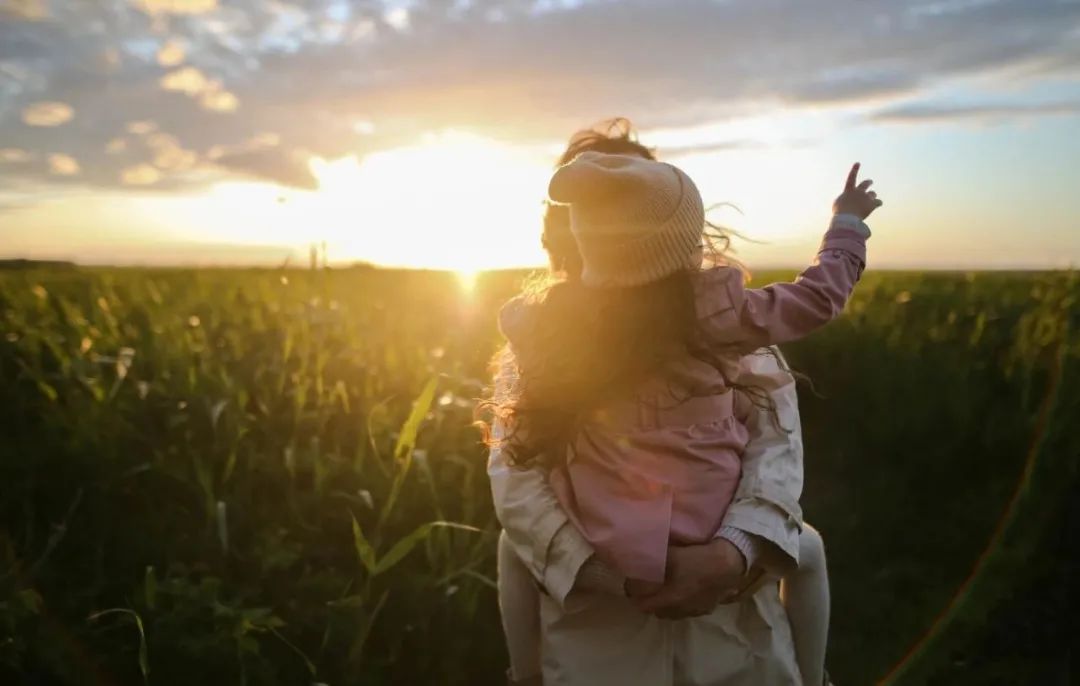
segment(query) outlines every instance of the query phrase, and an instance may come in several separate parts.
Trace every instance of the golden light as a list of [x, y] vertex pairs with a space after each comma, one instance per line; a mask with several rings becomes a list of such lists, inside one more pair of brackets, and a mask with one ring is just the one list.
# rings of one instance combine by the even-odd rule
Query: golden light
[[471, 294], [475, 289], [479, 274], [478, 270], [456, 270], [455, 275], [462, 290], [467, 294]]
[[539, 241], [540, 208], [551, 166], [546, 152], [514, 147], [471, 134], [449, 131], [427, 136], [414, 145], [373, 153], [364, 157], [348, 156], [333, 160], [314, 158], [308, 163], [320, 186], [315, 192], [286, 189], [264, 183], [224, 182], [186, 210], [185, 224], [203, 229], [205, 238], [236, 244], [292, 246], [297, 255], [304, 255], [311, 243], [326, 243], [330, 262], [368, 261], [379, 265], [446, 269], [459, 272], [462, 286], [470, 289], [479, 270], [544, 264]]
[[[756, 257], [782, 248], [799, 258], [810, 250], [828, 216], [829, 205], [837, 190], [837, 181], [819, 150], [802, 142], [828, 136], [830, 122], [815, 113], [798, 112], [751, 116], [695, 127], [647, 131], [641, 137], [658, 146], [663, 158], [682, 167], [697, 183], [707, 204], [732, 203], [739, 211], [726, 207], [710, 213], [710, 220], [737, 230], [746, 237], [768, 245], [738, 242], [739, 255], [753, 263]], [[842, 164], [836, 167], [842, 179], [845, 168]]]
[[[672, 161], [685, 169], [697, 183], [707, 204], [731, 203], [739, 209], [721, 208], [709, 215], [711, 220], [737, 230], [748, 238], [777, 245], [814, 238], [819, 235], [819, 228], [827, 219], [830, 202], [835, 195], [836, 180], [828, 175], [813, 151], [778, 147], [758, 150], [732, 150], [723, 152], [721, 164], [717, 164], [717, 153], [687, 155]], [[751, 244], [743, 246], [751, 253], [757, 252]]]
[[[228, 182], [218, 184], [210, 193], [175, 204], [175, 210], [146, 212], [169, 220], [190, 239], [239, 246], [276, 246], [292, 251], [294, 263], [306, 264], [309, 245], [325, 243], [331, 265], [363, 261], [385, 266], [454, 270], [462, 290], [474, 289], [478, 272], [490, 269], [544, 265], [546, 259], [540, 246], [540, 212], [554, 153], [548, 148], [513, 145], [453, 130], [427, 135], [414, 144], [360, 156], [352, 155], [334, 159], [312, 158], [308, 164], [320, 187], [315, 191], [289, 189], [263, 182]], [[671, 135], [666, 143], [676, 153], [668, 159], [684, 168], [696, 180], [708, 202], [731, 201], [744, 213], [717, 213], [713, 218], [767, 244], [739, 244], [739, 254], [753, 266], [770, 251], [801, 255], [809, 251], [828, 209], [834, 179], [823, 174], [824, 165], [813, 150], [782, 145], [745, 149], [695, 148]], [[133, 171], [129, 183], [139, 180]]]
[[348, 157], [333, 161], [314, 159], [310, 165], [321, 187], [307, 204], [316, 218], [308, 230], [325, 234], [333, 258], [356, 257], [384, 264], [443, 268], [469, 272], [504, 265], [540, 263], [538, 211], [550, 169], [546, 159], [472, 134], [451, 131], [430, 135], [417, 145], [375, 153], [364, 158]]

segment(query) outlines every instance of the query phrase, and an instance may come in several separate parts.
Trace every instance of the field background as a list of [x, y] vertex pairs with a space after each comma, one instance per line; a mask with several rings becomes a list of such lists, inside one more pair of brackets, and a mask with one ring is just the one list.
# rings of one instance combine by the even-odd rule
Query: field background
[[[449, 273], [364, 270], [22, 270], [0, 274], [0, 684], [499, 684], [505, 663], [492, 584], [496, 530], [477, 432], [468, 425], [498, 340], [493, 313], [522, 277], [512, 273], [483, 275], [470, 293]], [[842, 319], [806, 341], [784, 348], [792, 364], [814, 381], [800, 390], [806, 446], [805, 517], [825, 534], [834, 595], [829, 667], [840, 686], [888, 679], [897, 684], [1069, 684], [1080, 678], [1077, 656], [1080, 516], [1075, 496], [1080, 445], [1080, 281], [1075, 274], [993, 273], [870, 273]], [[761, 273], [758, 283], [791, 276]]]

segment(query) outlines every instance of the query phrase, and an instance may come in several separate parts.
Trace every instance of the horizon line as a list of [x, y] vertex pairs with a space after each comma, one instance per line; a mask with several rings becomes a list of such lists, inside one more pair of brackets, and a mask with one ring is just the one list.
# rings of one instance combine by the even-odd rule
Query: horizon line
[[[519, 265], [474, 269], [464, 269], [442, 266], [380, 264], [361, 260], [345, 262], [330, 262], [313, 268], [299, 260], [294, 262], [287, 260], [277, 264], [266, 262], [236, 263], [224, 262], [202, 263], [198, 262], [152, 263], [136, 261], [110, 262], [80, 262], [76, 260], [56, 258], [0, 257], [0, 271], [41, 268], [116, 269], [171, 270], [179, 269], [200, 270], [257, 270], [302, 272], [306, 271], [363, 269], [385, 271], [441, 272], [455, 274], [478, 274], [508, 272], [547, 271], [547, 265]], [[907, 272], [914, 271], [937, 272], [1071, 272], [1080, 270], [1080, 263], [1063, 266], [1025, 263], [1011, 264], [969, 265], [959, 264], [950, 265], [934, 264], [898, 263], [872, 268], [873, 272]], [[764, 263], [748, 269], [751, 274], [762, 271], [802, 271], [806, 263]]]

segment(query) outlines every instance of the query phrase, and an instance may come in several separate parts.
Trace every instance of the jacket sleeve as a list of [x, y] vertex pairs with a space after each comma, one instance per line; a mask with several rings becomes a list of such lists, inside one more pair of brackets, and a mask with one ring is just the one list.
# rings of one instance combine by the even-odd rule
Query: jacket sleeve
[[[567, 517], [543, 472], [537, 469], [513, 469], [507, 462], [502, 450], [496, 445], [489, 452], [488, 470], [496, 516], [503, 527], [512, 548], [535, 578], [560, 605], [565, 604], [583, 566], [594, 552]], [[506, 349], [500, 359], [495, 381], [495, 398], [502, 398], [513, 391], [515, 375], [512, 355]], [[505, 435], [506, 427], [496, 422], [492, 430], [495, 438]]]
[[724, 528], [731, 527], [759, 537], [772, 544], [779, 555], [764, 556], [761, 563], [771, 571], [781, 575], [798, 564], [798, 539], [802, 526], [802, 512], [799, 503], [803, 482], [803, 448], [799, 413], [794, 378], [787, 370], [778, 350], [774, 349], [769, 353], [760, 352], [743, 357], [741, 383], [759, 386], [769, 393], [776, 405], [779, 427], [767, 409], [753, 409], [748, 417], [749, 442], [742, 459], [742, 475], [733, 500], [722, 522]]
[[866, 254], [865, 243], [870, 231], [863, 222], [852, 215], [836, 215], [825, 235], [814, 263], [790, 283], [779, 283], [756, 289], [745, 289], [741, 272], [733, 269], [714, 270], [716, 274], [703, 280], [697, 294], [698, 312], [701, 328], [711, 345], [729, 345], [744, 354], [762, 347], [792, 341], [803, 337], [833, 320], [842, 312], [865, 266]]

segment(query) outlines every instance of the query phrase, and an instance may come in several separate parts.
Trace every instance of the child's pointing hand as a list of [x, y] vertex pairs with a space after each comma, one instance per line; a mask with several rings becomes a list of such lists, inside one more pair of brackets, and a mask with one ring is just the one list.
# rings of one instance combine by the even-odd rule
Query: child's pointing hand
[[882, 205], [883, 201], [878, 198], [876, 192], [869, 190], [873, 182], [868, 179], [857, 184], [857, 179], [860, 168], [860, 163], [855, 163], [849, 173], [844, 190], [834, 201], [833, 210], [835, 214], [852, 214], [857, 216], [861, 219], [866, 219], [874, 210]]

